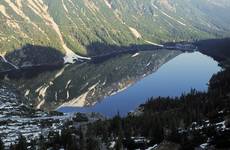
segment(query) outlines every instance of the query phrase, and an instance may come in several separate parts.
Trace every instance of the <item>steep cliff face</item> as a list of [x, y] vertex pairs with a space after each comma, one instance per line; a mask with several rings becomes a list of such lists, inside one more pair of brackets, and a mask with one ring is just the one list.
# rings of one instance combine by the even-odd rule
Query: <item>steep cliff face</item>
[[130, 44], [144, 44], [142, 43], [152, 44], [170, 41], [188, 40], [209, 38], [229, 36], [230, 30], [229, 24], [230, 20], [228, 16], [230, 6], [228, 1], [224, 0], [220, 2], [216, 0], [139, 0], [49, 0], [2, 0], [0, 3], [0, 54], [22, 48], [26, 44], [45, 46], [55, 48], [65, 54], [65, 62], [73, 62], [74, 59], [89, 59], [81, 56], [94, 55], [111, 51], [108, 47], [111, 45], [122, 46], [126, 46]]

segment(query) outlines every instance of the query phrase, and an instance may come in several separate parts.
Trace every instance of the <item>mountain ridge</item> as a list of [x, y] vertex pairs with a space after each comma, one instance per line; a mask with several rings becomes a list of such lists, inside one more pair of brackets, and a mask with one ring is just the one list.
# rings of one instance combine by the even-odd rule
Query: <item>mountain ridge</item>
[[[215, 38], [225, 37], [230, 35], [230, 29], [228, 26], [230, 19], [223, 19], [228, 15], [219, 15], [223, 12], [227, 13], [230, 7], [229, 2], [223, 0], [224, 5], [214, 0], [190, 1], [192, 0], [145, 0], [147, 1], [129, 0], [59, 0], [55, 1], [47, 0], [2, 0], [0, 3], [0, 20], [2, 24], [0, 26], [0, 52], [4, 57], [4, 53], [9, 53], [17, 49], [21, 49], [27, 44], [51, 47], [56, 49], [67, 56], [64, 57], [65, 62], [73, 62], [78, 59], [87, 59], [91, 56], [109, 52], [112, 50], [101, 50], [101, 47], [92, 48], [91, 44], [96, 42], [110, 45], [125, 46], [133, 44], [150, 44], [157, 45], [166, 42], [188, 40], [188, 41], [200, 39]], [[218, 10], [214, 13], [211, 13], [214, 9]]]

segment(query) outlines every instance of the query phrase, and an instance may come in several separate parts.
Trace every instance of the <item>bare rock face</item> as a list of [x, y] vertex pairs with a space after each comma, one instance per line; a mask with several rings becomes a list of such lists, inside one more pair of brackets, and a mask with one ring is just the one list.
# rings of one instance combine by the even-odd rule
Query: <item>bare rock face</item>
[[175, 12], [176, 12], [176, 7], [174, 5], [176, 4], [173, 4], [172, 0], [158, 0], [158, 3], [164, 8], [170, 11]]

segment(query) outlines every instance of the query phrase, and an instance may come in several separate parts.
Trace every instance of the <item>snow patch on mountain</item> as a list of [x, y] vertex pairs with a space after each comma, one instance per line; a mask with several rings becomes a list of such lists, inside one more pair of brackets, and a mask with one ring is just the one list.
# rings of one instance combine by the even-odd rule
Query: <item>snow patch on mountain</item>
[[174, 21], [178, 23], [183, 26], [186, 26], [186, 24], [180, 21], [169, 15], [160, 9], [154, 4], [152, 4], [153, 7], [159, 11], [164, 15]]
[[62, 4], [65, 11], [68, 13], [68, 10], [64, 2], [64, 0], [62, 0]]
[[164, 45], [155, 43], [147, 40], [144, 41], [147, 42], [149, 44], [156, 45], [154, 46], [164, 47]]
[[19, 69], [19, 67], [8, 61], [5, 57], [5, 54], [7, 53], [0, 53], [0, 56], [5, 63], [7, 63], [16, 69]]
[[137, 38], [142, 38], [141, 34], [134, 28], [129, 26], [129, 28], [133, 35]]
[[105, 4], [111, 9], [112, 9], [112, 5], [106, 0], [104, 0]]
[[96, 88], [100, 81], [97, 83], [96, 83], [90, 87], [88, 88], [87, 92], [83, 93], [82, 95], [77, 98], [75, 98], [71, 100], [70, 101], [63, 104], [56, 109], [58, 109], [62, 107], [81, 107], [85, 106], [87, 98], [88, 95], [90, 91], [94, 90]]

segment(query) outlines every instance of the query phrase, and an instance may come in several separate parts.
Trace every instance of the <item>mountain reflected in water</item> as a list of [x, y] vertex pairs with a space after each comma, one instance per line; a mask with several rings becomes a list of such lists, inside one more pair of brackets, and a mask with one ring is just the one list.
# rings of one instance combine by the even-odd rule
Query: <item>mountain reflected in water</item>
[[71, 107], [65, 107], [60, 109], [60, 111], [65, 112], [99, 112], [107, 116], [114, 116], [119, 112], [122, 116], [135, 109], [141, 104], [145, 103], [149, 97], [167, 96], [173, 97], [175, 96], [179, 96], [183, 93], [187, 93], [193, 88], [200, 91], [206, 91], [208, 87], [207, 85], [209, 80], [213, 74], [221, 70], [221, 69], [218, 65], [218, 63], [211, 58], [198, 52], [193, 53], [184, 53], [178, 56], [166, 63], [162, 66], [155, 72], [146, 77], [124, 91], [112, 96], [106, 98], [101, 102], [92, 107], [77, 108]]
[[164, 50], [157, 50], [155, 51], [144, 51], [139, 53], [125, 54], [120, 55], [113, 58], [107, 59], [103, 61], [97, 62], [90, 62], [81, 64], [77, 64], [67, 65], [63, 68], [59, 70], [42, 73], [35, 77], [27, 79], [18, 79], [13, 82], [18, 88], [37, 109], [41, 108], [49, 110], [54, 109], [60, 106], [82, 107], [86, 107], [93, 106], [106, 97], [113, 95], [125, 89], [144, 77], [158, 70], [161, 66], [181, 53], [180, 51]]

